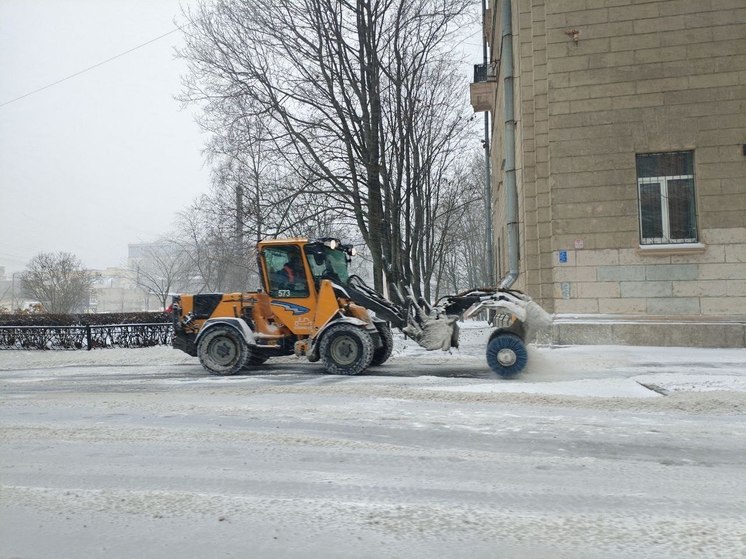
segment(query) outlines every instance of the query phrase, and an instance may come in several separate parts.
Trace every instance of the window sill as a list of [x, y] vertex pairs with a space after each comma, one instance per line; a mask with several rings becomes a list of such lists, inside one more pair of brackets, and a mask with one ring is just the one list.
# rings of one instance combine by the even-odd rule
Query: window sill
[[668, 244], [646, 245], [640, 245], [637, 251], [638, 254], [644, 256], [658, 256], [681, 255], [704, 253], [706, 246], [701, 243], [689, 243], [685, 244]]

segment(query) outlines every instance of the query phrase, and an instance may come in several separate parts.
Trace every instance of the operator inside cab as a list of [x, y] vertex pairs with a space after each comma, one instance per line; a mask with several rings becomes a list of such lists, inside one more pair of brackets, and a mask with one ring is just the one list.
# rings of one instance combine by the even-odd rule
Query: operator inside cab
[[270, 287], [269, 292], [272, 297], [305, 297], [309, 295], [307, 279], [299, 247], [292, 246], [267, 247], [263, 252], [269, 274]]

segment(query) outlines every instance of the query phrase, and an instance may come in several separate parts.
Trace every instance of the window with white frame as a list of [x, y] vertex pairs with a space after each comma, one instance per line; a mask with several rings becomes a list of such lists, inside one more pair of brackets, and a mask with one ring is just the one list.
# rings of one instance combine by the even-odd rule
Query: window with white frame
[[639, 203], [640, 235], [641, 245], [694, 243], [698, 242], [697, 233], [693, 151], [680, 151], [663, 153], [637, 154], [636, 159]]

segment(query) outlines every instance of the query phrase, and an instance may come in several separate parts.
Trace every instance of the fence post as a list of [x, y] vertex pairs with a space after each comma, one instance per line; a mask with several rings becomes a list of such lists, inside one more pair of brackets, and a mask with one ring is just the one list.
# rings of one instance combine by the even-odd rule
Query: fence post
[[92, 341], [91, 328], [90, 324], [86, 324], [86, 333], [87, 349], [89, 352], [92, 348]]

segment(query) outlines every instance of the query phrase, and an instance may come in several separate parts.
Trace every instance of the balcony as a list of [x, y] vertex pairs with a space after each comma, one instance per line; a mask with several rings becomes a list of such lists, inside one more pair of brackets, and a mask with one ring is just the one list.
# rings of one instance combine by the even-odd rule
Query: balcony
[[494, 67], [489, 64], [478, 64], [474, 66], [474, 79], [470, 86], [470, 102], [475, 112], [491, 111], [494, 109], [496, 88], [497, 84]]

